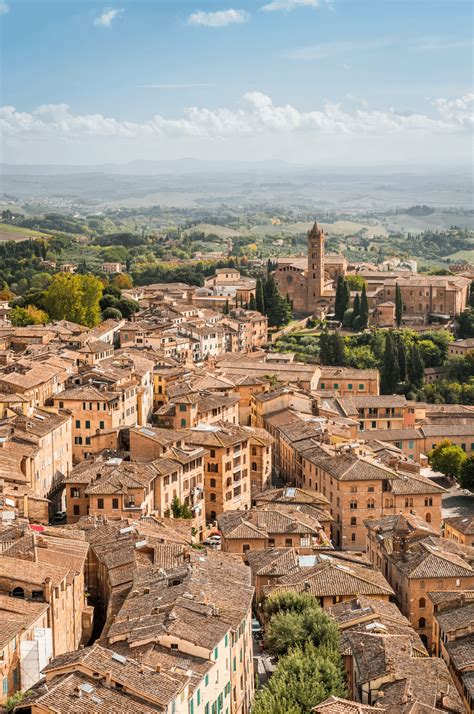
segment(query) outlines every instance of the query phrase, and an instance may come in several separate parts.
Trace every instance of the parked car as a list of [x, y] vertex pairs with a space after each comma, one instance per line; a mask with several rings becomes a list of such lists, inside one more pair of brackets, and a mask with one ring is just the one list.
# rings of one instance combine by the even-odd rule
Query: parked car
[[257, 639], [262, 639], [263, 637], [263, 631], [260, 623], [256, 617], [252, 618], [252, 633], [256, 640]]
[[221, 536], [215, 535], [213, 535], [209, 537], [204, 541], [204, 545], [217, 548], [217, 547], [221, 545]]

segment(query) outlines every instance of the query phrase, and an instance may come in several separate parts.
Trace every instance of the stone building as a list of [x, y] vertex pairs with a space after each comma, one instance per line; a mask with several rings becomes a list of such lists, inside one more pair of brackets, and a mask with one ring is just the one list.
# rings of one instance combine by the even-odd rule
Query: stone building
[[[460, 314], [466, 307], [469, 295], [470, 279], [459, 275], [439, 276], [420, 275], [405, 271], [391, 272], [359, 269], [355, 274], [360, 275], [366, 282], [369, 307], [373, 314], [375, 324], [383, 326], [394, 326], [396, 285], [400, 287], [403, 305], [403, 322], [426, 322], [431, 318], [447, 320]], [[282, 296], [288, 295], [292, 302], [295, 313], [300, 315], [317, 314], [325, 315], [333, 308], [335, 296], [335, 287], [339, 276], [345, 276], [348, 268], [347, 262], [343, 256], [325, 255], [325, 233], [316, 222], [308, 233], [307, 246], [307, 258], [292, 258], [281, 260], [273, 275]]]

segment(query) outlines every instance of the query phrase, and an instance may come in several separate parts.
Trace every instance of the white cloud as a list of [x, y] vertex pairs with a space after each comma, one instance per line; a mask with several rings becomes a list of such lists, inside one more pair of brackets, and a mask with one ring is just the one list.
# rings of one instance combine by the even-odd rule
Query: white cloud
[[392, 44], [391, 40], [387, 38], [381, 38], [377, 40], [361, 41], [337, 41], [299, 47], [286, 53], [285, 57], [295, 60], [309, 61], [341, 56], [351, 55], [356, 52], [360, 52], [382, 48], [384, 48]]
[[236, 10], [231, 8], [226, 10], [211, 12], [197, 11], [190, 15], [188, 19], [188, 24], [205, 26], [214, 28], [227, 26], [231, 24], [240, 24], [249, 20], [249, 13], [243, 10]]
[[199, 82], [197, 83], [163, 83], [143, 85], [143, 88], [148, 89], [157, 89], [161, 90], [168, 89], [177, 89], [200, 88], [207, 88], [216, 86], [214, 83], [209, 83]]
[[414, 42], [410, 43], [412, 48], [421, 51], [437, 51], [461, 49], [474, 47], [472, 38], [462, 39], [446, 36], [427, 36], [417, 38]]
[[10, 9], [8, 3], [4, 2], [0, 2], [0, 15], [3, 15], [8, 13]]
[[310, 7], [317, 8], [320, 4], [319, 0], [273, 0], [273, 1], [262, 6], [261, 10], [268, 12], [277, 11], [286, 11], [290, 12], [298, 8], [303, 7]]
[[419, 113], [406, 114], [392, 109], [380, 110], [364, 106], [347, 111], [338, 103], [325, 101], [321, 107], [304, 112], [289, 104], [276, 106], [269, 96], [257, 91], [246, 92], [239, 109], [221, 108], [214, 109], [190, 107], [180, 117], [168, 118], [158, 114], [143, 122], [124, 121], [98, 114], [82, 115], [74, 114], [66, 104], [43, 105], [30, 112], [21, 112], [10, 106], [0, 108], [0, 130], [8, 140], [23, 140], [33, 144], [47, 140], [80, 143], [95, 137], [117, 137], [138, 142], [167, 137], [199, 137], [212, 138], [252, 137], [260, 135], [289, 134], [305, 132], [315, 137], [319, 135], [378, 135], [420, 133], [449, 134], [463, 132], [472, 122], [472, 105], [474, 94], [468, 94], [456, 99], [439, 98], [433, 101], [434, 115]]
[[103, 12], [98, 17], [94, 19], [94, 25], [98, 27], [106, 28], [110, 28], [114, 20], [124, 13], [124, 9], [112, 8], [105, 8]]

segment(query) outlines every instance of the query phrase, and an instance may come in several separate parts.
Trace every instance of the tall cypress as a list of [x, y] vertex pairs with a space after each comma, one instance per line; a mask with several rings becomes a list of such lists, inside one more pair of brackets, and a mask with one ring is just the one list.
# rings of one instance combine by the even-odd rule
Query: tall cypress
[[418, 346], [415, 342], [411, 347], [410, 358], [408, 364], [408, 374], [410, 383], [417, 387], [422, 387], [424, 379], [424, 363]]
[[348, 284], [346, 280], [341, 276], [338, 277], [335, 300], [335, 316], [338, 321], [342, 322], [344, 314], [347, 309], [349, 304], [350, 294], [350, 289]]
[[265, 314], [265, 307], [264, 294], [262, 280], [259, 278], [257, 278], [256, 285], [256, 308], [260, 313]]
[[403, 310], [403, 304], [400, 287], [399, 287], [398, 282], [395, 287], [395, 313], [396, 323], [399, 328], [402, 322]]
[[334, 332], [331, 336], [332, 360], [332, 364], [336, 366], [345, 366], [345, 348], [344, 341], [342, 337], [338, 332]]
[[390, 330], [386, 336], [384, 355], [381, 373], [381, 390], [383, 394], [394, 394], [400, 380], [400, 374], [397, 356], [397, 353], [392, 332]]
[[326, 329], [320, 333], [320, 338], [319, 342], [320, 346], [320, 363], [323, 365], [331, 365], [333, 362], [333, 355], [332, 344], [330, 336]]
[[353, 322], [360, 314], [360, 297], [358, 292], [357, 292], [354, 298], [353, 305]]
[[257, 306], [255, 297], [252, 292], [248, 305], [248, 309], [252, 311], [253, 311], [257, 310]]
[[399, 332], [397, 335], [397, 356], [399, 368], [400, 378], [401, 381], [405, 381], [407, 376], [407, 370], [406, 349], [405, 344], [402, 337]]
[[226, 300], [224, 307], [223, 312], [225, 315], [229, 314], [229, 301], [227, 297]]
[[360, 302], [360, 309], [359, 313], [360, 319], [360, 328], [365, 329], [368, 325], [369, 312], [367, 295], [366, 292], [366, 287], [364, 283], [362, 290]]

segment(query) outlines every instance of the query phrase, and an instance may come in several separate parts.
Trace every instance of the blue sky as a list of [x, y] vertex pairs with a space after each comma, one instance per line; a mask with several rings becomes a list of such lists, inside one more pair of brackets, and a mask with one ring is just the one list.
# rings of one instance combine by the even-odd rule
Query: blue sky
[[472, 120], [472, 3], [467, 0], [225, 0], [118, 0], [104, 3], [86, 0], [12, 0], [0, 3], [2, 55], [1, 123], [4, 160], [22, 162], [97, 163], [103, 161], [127, 161], [137, 158], [210, 158], [281, 159], [297, 162], [377, 163], [410, 161], [432, 163], [434, 151], [441, 162], [467, 161], [472, 147], [469, 131]]

